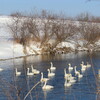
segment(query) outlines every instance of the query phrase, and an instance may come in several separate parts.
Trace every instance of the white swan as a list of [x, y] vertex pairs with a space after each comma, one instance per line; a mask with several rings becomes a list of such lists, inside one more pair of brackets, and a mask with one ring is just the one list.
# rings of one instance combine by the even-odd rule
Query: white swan
[[77, 81], [74, 79], [69, 79], [70, 83], [75, 83]]
[[42, 88], [44, 90], [49, 90], [54, 88], [54, 87], [50, 85], [46, 85], [47, 83], [47, 82], [46, 80]]
[[85, 66], [83, 60], [81, 64], [80, 63], [81, 67], [81, 71], [84, 72], [86, 70], [87, 66], [86, 64]]
[[27, 75], [30, 76], [34, 75], [34, 73], [33, 72], [29, 72], [29, 68], [27, 68]]
[[87, 66], [86, 64], [85, 66], [83, 60], [81, 64], [80, 64], [82, 68], [83, 66], [84, 70]]
[[76, 78], [71, 75], [73, 74], [70, 74], [70, 78], [73, 79], [74, 79]]
[[21, 72], [18, 72], [17, 67], [15, 70], [16, 77], [17, 76], [21, 75]]
[[65, 86], [66, 87], [70, 87], [72, 85], [69, 80], [68, 82], [68, 79], [65, 79], [64, 87]]
[[81, 71], [84, 72], [86, 69], [86, 67], [81, 67]]
[[55, 67], [54, 67], [52, 62], [50, 62], [51, 65], [50, 70], [55, 70], [57, 68]]
[[70, 76], [71, 75], [66, 73], [66, 68], [64, 68], [64, 76], [65, 78]]
[[72, 76], [72, 73], [69, 78], [69, 80], [71, 83], [75, 83], [76, 82], [75, 77]]
[[81, 75], [79, 71], [78, 76], [78, 78], [82, 78], [83, 77], [82, 73]]
[[84, 66], [84, 64], [83, 60], [81, 64], [83, 64]]
[[75, 76], [76, 75], [80, 73], [76, 70], [76, 66], [74, 68], [75, 72]]
[[[75, 79], [75, 77], [71, 76], [73, 75], [69, 73], [69, 74], [65, 74], [65, 79]], [[66, 73], [66, 71], [64, 72]]]
[[87, 66], [86, 64], [87, 67], [91, 67], [91, 63], [90, 65], [87, 61]]
[[43, 78], [43, 73], [41, 71], [41, 82], [44, 82], [49, 80], [49, 78]]
[[72, 68], [70, 63], [67, 65], [69, 65], [68, 69], [69, 71], [73, 70], [73, 66]]
[[64, 69], [64, 78], [68, 80], [72, 83], [75, 83], [76, 82], [75, 77], [71, 76], [73, 75], [69, 73], [69, 74], [66, 73], [66, 69]]
[[41, 72], [39, 71], [36, 69], [35, 70], [31, 64], [32, 73], [33, 72], [35, 74], [39, 74]]
[[0, 71], [3, 71], [5, 69], [0, 68]]
[[69, 76], [64, 78], [66, 79], [71, 83], [75, 83], [76, 82], [75, 77], [72, 76], [72, 74], [69, 74]]
[[46, 70], [48, 71], [48, 77], [50, 77], [55, 76], [55, 73], [50, 72], [50, 69]]

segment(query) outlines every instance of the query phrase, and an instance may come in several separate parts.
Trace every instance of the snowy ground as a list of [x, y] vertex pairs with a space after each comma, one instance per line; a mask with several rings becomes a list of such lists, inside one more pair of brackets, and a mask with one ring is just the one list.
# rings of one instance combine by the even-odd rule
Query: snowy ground
[[[20, 44], [16, 44], [16, 46], [11, 39], [12, 37], [9, 30], [7, 26], [8, 23], [11, 23], [11, 18], [7, 16], [0, 16], [0, 59], [6, 59], [15, 57], [24, 56], [26, 55], [23, 53], [23, 48]], [[30, 52], [29, 50], [29, 54], [33, 54]]]
[[[5, 59], [19, 56], [23, 56], [24, 55], [22, 51], [22, 46], [20, 45], [17, 46], [17, 48], [13, 49], [13, 42], [9, 40], [5, 39], [7, 40], [3, 39], [1, 39], [0, 42], [0, 59]], [[20, 50], [19, 51], [19, 49], [20, 49]]]

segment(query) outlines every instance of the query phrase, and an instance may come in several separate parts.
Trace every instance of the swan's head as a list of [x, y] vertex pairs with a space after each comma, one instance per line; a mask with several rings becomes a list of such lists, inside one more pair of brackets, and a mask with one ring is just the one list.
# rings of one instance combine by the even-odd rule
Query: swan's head
[[41, 72], [41, 75], [43, 75], [43, 72]]
[[26, 69], [29, 70], [29, 68]]
[[71, 66], [70, 62], [68, 65]]
[[84, 64], [83, 60], [82, 63], [83, 64]]
[[47, 71], [50, 71], [48, 68]]

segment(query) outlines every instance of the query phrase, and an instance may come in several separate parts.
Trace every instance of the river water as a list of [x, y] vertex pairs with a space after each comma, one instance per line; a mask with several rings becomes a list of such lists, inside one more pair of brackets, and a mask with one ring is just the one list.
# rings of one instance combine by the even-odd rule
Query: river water
[[[26, 98], [25, 100], [100, 100], [99, 96], [97, 93], [97, 92], [99, 89], [99, 82], [100, 78], [98, 78], [98, 71], [100, 68], [100, 53], [96, 52], [97, 53], [90, 54], [86, 52], [80, 52], [78, 53], [61, 54], [55, 55], [43, 55], [33, 56], [22, 58], [10, 60], [2, 61], [0, 63], [0, 68], [1, 68], [5, 69], [1, 72], [0, 73], [0, 100], [17, 100], [17, 95], [18, 95], [20, 99], [18, 100], [23, 100], [26, 95], [31, 88], [38, 82], [40, 81], [41, 75], [41, 74], [31, 76], [27, 76], [26, 74], [27, 72], [27, 68], [30, 68], [30, 72], [31, 70], [31, 65], [32, 65], [39, 71], [44, 73], [44, 77], [47, 77], [48, 72], [47, 71], [48, 68], [50, 68], [50, 63], [51, 61], [56, 68], [55, 72], [54, 70], [55, 76], [51, 78], [50, 78], [47, 84], [50, 85], [54, 86], [54, 88], [48, 91], [49, 90], [42, 90], [43, 83], [38, 84], [31, 92]], [[71, 63], [72, 67], [77, 66], [77, 70], [80, 70], [80, 65], [83, 60], [84, 62], [84, 63], [88, 62], [93, 66], [89, 68], [87, 68], [85, 72], [81, 72], [82, 75], [83, 73], [83, 77], [80, 79], [79, 80], [76, 76], [76, 81], [73, 85], [69, 87], [65, 87], [64, 85], [65, 81], [64, 76], [64, 68], [68, 69], [68, 64]], [[16, 76], [15, 73], [15, 68], [17, 68], [21, 73], [21, 75], [20, 76]], [[75, 76], [74, 71], [74, 70], [71, 72], [73, 76]]]

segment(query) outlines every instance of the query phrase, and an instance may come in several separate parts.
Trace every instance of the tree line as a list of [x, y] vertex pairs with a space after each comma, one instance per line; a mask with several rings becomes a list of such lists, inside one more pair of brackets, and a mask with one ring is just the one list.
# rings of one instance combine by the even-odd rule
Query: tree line
[[[90, 17], [91, 16], [87, 13], [85, 14], [81, 14], [75, 18], [75, 19], [60, 15], [55, 14], [45, 11], [47, 10], [42, 10], [40, 14], [34, 14], [32, 13], [28, 15], [25, 15], [19, 12], [18, 12], [11, 14], [12, 23], [8, 24], [8, 26], [13, 37], [15, 42], [20, 43], [23, 47], [24, 48], [23, 50], [26, 55], [27, 53], [27, 47], [28, 47], [32, 50], [37, 54], [39, 53], [34, 49], [31, 46], [32, 42], [34, 44], [39, 44], [38, 47], [41, 48], [42, 52], [45, 52], [54, 53], [58, 44], [64, 41], [66, 41], [71, 37], [79, 33], [81, 33], [83, 39], [87, 41], [84, 45], [87, 47], [91, 44], [95, 44], [96, 41], [99, 40], [100, 36], [100, 30], [99, 23], [96, 22], [99, 22], [99, 18], [93, 17], [94, 16]], [[77, 21], [78, 23], [78, 24], [76, 23]]]

